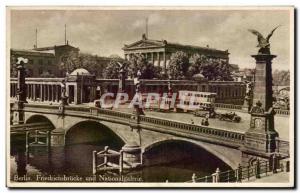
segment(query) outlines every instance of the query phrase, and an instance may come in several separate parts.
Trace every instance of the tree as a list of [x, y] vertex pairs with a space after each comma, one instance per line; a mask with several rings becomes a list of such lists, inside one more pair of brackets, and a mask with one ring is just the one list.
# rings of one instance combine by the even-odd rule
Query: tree
[[144, 55], [140, 54], [136, 54], [132, 56], [129, 61], [128, 74], [132, 78], [136, 76], [137, 72], [140, 71], [141, 73], [141, 79], [148, 79], [159, 78], [160, 76], [160, 74], [161, 68], [153, 66], [155, 65], [149, 62], [148, 61]]
[[191, 64], [188, 71], [189, 77], [191, 77], [196, 74], [200, 73], [208, 80], [228, 81], [232, 80], [231, 74], [230, 72], [230, 68], [229, 64], [225, 61], [218, 59], [211, 58], [207, 58], [206, 56], [198, 54], [195, 54], [190, 58]]
[[181, 51], [177, 51], [171, 55], [171, 58], [169, 68], [169, 75], [171, 79], [184, 79], [188, 76], [187, 72], [188, 74], [189, 64], [190, 66], [188, 55], [185, 53]]
[[282, 86], [288, 86], [290, 83], [290, 71], [288, 70], [275, 70], [273, 73], [273, 85]]
[[110, 61], [110, 62], [106, 67], [103, 73], [103, 77], [107, 79], [118, 79], [119, 77], [120, 66], [118, 62], [122, 62], [125, 66], [124, 68], [125, 72], [125, 76], [128, 76], [128, 69], [129, 63], [125, 61], [126, 60], [121, 61], [118, 59], [115, 58]]

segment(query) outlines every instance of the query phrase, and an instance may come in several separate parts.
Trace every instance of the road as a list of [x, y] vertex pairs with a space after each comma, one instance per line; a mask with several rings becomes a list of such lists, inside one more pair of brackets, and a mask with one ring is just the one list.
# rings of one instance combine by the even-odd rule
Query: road
[[[209, 118], [209, 126], [212, 127], [225, 129], [230, 130], [236, 130], [244, 132], [248, 130], [250, 126], [250, 114], [243, 112], [236, 112], [237, 115], [241, 116], [241, 122], [239, 123], [232, 122], [226, 121], [221, 121], [218, 119]], [[159, 112], [155, 111], [145, 110], [145, 114], [151, 116], [155, 117], [162, 118], [184, 122], [191, 123], [192, 119], [194, 122], [194, 124], [198, 124], [200, 125], [203, 118], [199, 117], [195, 117], [194, 115], [190, 113], [168, 112]], [[290, 123], [289, 116], [278, 116], [280, 115], [274, 117], [276, 131], [279, 133], [279, 137], [285, 140], [289, 140], [289, 125]], [[133, 112], [133, 109], [126, 108], [128, 107], [126, 106], [122, 106], [119, 108], [114, 110], [129, 112]], [[219, 113], [223, 113], [227, 111], [232, 111], [234, 110], [229, 110], [217, 109], [216, 112]]]

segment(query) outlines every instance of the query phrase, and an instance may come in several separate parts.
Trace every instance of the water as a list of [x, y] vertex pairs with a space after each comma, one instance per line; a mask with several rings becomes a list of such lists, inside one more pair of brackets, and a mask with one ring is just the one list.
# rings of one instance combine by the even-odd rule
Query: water
[[[11, 181], [72, 181], [77, 180], [83, 182], [125, 181], [148, 182], [164, 182], [167, 180], [170, 182], [183, 182], [191, 180], [191, 177], [194, 172], [198, 176], [203, 176], [212, 174], [218, 166], [223, 171], [230, 168], [220, 161], [211, 161], [215, 158], [209, 158], [196, 153], [190, 157], [176, 160], [166, 164], [160, 164], [142, 168], [131, 171], [127, 171], [121, 176], [116, 172], [111, 172], [101, 173], [95, 177], [92, 174], [92, 151], [95, 150], [99, 151], [104, 149], [104, 144], [79, 144], [62, 147], [53, 147], [49, 150], [45, 147], [31, 147], [27, 153], [25, 150], [25, 145], [23, 141], [14, 141], [11, 145], [10, 159], [11, 169]], [[117, 151], [119, 147], [113, 147]], [[152, 160], [145, 160], [149, 163]], [[66, 178], [67, 177], [72, 177], [72, 179]], [[47, 178], [39, 178], [41, 177], [49, 177]], [[54, 177], [60, 177], [55, 179]]]

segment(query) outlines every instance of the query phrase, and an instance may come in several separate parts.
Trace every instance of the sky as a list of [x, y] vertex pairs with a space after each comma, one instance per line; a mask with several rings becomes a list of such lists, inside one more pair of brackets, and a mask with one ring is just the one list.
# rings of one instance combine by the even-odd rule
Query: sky
[[170, 42], [201, 46], [209, 45], [209, 47], [224, 50], [229, 50], [229, 62], [233, 64], [237, 64], [242, 68], [255, 68], [255, 62], [251, 55], [257, 53], [257, 38], [247, 30], [250, 29], [256, 29], [265, 36], [277, 25], [281, 25], [273, 35], [270, 40], [271, 44], [271, 53], [277, 55], [273, 62], [273, 69], [288, 70], [290, 63], [290, 33], [294, 29], [290, 25], [290, 16], [288, 10], [196, 10], [11, 10], [10, 23], [11, 48], [31, 49], [35, 43], [35, 29], [38, 28], [38, 47], [50, 46], [64, 44], [64, 26], [67, 25], [67, 38], [70, 45], [80, 48], [81, 52], [95, 54], [99, 56], [108, 56], [117, 54], [124, 58], [122, 47], [126, 44], [130, 44], [141, 39], [146, 27], [146, 18], [148, 18], [148, 27], [149, 39], [153, 39], [160, 40], [164, 39]]

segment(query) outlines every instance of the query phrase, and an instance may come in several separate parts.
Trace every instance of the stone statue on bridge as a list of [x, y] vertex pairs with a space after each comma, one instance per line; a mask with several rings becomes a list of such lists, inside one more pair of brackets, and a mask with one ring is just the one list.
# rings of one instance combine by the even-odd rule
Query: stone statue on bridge
[[124, 93], [125, 91], [125, 72], [126, 74], [125, 69], [125, 64], [120, 62], [117, 62], [117, 63], [119, 66], [119, 91], [117, 92]]
[[261, 33], [256, 30], [252, 29], [248, 29], [248, 31], [250, 31], [252, 33], [257, 36], [258, 43], [259, 44], [256, 46], [260, 48], [258, 52], [260, 54], [270, 54], [270, 45], [269, 41], [273, 34], [275, 30], [279, 27], [280, 27], [280, 25], [276, 27], [268, 34], [268, 35], [265, 39], [264, 37]]

